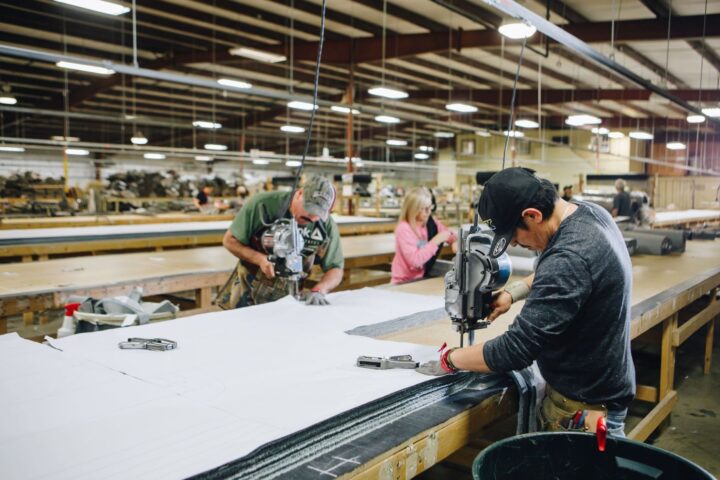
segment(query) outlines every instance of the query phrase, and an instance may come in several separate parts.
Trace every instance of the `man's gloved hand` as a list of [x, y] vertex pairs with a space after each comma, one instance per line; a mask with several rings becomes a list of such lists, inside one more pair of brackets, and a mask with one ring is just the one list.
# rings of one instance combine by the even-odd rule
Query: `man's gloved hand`
[[426, 375], [435, 376], [440, 376], [445, 375], [450, 373], [442, 368], [439, 361], [430, 361], [425, 363], [424, 363], [415, 369], [418, 372]]
[[319, 306], [329, 305], [330, 304], [323, 293], [318, 291], [312, 291], [307, 293], [305, 297], [305, 301], [306, 305]]
[[438, 361], [430, 361], [423, 364], [414, 370], [425, 375], [437, 376], [441, 376], [443, 375], [457, 372], [458, 370], [449, 358], [451, 353], [458, 348], [446, 349], [446, 343], [439, 349], [440, 357]]

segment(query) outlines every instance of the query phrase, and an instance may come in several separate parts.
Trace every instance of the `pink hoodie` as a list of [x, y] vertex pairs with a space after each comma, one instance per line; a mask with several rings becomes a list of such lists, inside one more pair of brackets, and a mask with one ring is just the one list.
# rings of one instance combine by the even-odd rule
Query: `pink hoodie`
[[[425, 263], [433, 257], [439, 248], [436, 244], [428, 241], [428, 235], [426, 226], [419, 228], [417, 235], [408, 222], [401, 221], [395, 231], [395, 253], [391, 269], [391, 283], [396, 284], [423, 278]], [[439, 233], [448, 230], [441, 222], [435, 219]], [[447, 242], [452, 244], [457, 236], [453, 233]]]

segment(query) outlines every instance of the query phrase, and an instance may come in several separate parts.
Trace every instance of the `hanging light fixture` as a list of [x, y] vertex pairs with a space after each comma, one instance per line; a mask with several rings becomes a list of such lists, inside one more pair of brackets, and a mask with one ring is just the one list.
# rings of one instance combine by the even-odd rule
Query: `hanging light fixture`
[[523, 39], [531, 37], [536, 32], [536, 28], [533, 26], [523, 22], [513, 22], [501, 25], [498, 29], [499, 33], [508, 38], [513, 39]]
[[58, 61], [55, 65], [61, 68], [100, 75], [111, 75], [115, 73], [115, 71], [111, 69], [106, 68], [93, 65], [62, 61]]
[[433, 136], [437, 138], [454, 138], [455, 134], [452, 132], [441, 131], [433, 132]]
[[229, 79], [223, 78], [217, 80], [218, 84], [225, 86], [232, 87], [240, 89], [248, 89], [252, 88], [252, 84], [250, 83], [238, 80]]
[[287, 160], [285, 163], [285, 165], [292, 168], [296, 167], [300, 167], [302, 165], [301, 161], [297, 160]]
[[198, 128], [213, 129], [218, 129], [223, 128], [221, 124], [216, 122], [208, 121], [197, 120], [192, 122], [192, 125]]
[[429, 155], [426, 153], [415, 153], [414, 156], [415, 159], [420, 160], [425, 160], [429, 158]]
[[588, 125], [599, 124], [603, 121], [601, 119], [595, 116], [586, 114], [580, 114], [576, 115], [571, 115], [566, 118], [565, 123], [572, 126], [579, 126]]
[[403, 99], [408, 97], [409, 95], [407, 92], [397, 89], [390, 88], [382, 86], [378, 86], [369, 89], [368, 93], [372, 95], [390, 99]]
[[213, 160], [213, 157], [206, 155], [197, 155], [194, 157], [196, 161], [208, 162]]
[[705, 122], [705, 116], [703, 115], [695, 114], [691, 114], [686, 117], [687, 122], [693, 124], [701, 123]]
[[65, 151], [66, 155], [76, 156], [85, 156], [89, 155], [89, 151], [85, 149], [69, 148], [65, 149]]
[[145, 153], [144, 156], [145, 159], [160, 160], [166, 159], [166, 155], [165, 155], [161, 153]]
[[608, 133], [608, 137], [612, 139], [616, 139], [623, 138], [625, 137], [624, 133], [617, 131], [612, 131]]
[[377, 122], [384, 123], [388, 123], [392, 124], [401, 122], [400, 121], [400, 119], [396, 117], [387, 115], [379, 115], [374, 117]]
[[14, 146], [2, 144], [0, 144], [0, 152], [18, 153], [22, 153], [25, 152], [25, 148], [23, 147]]
[[408, 143], [407, 140], [397, 139], [388, 139], [387, 141], [386, 139], [386, 144], [392, 146], [407, 146]]
[[653, 140], [654, 136], [651, 133], [643, 131], [633, 131], [628, 134], [630, 138], [632, 138], [638, 140]]
[[539, 127], [539, 123], [532, 120], [526, 119], [519, 119], [515, 121], [515, 126], [517, 127], [529, 129], [535, 129]]
[[229, 50], [230, 55], [239, 56], [262, 62], [271, 63], [278, 63], [287, 60], [287, 57], [283, 55], [245, 47], [237, 47]]
[[13, 105], [17, 104], [17, 100], [14, 95], [11, 94], [11, 89], [10, 85], [2, 85], [2, 91], [0, 94], [0, 104], [9, 105]]
[[139, 131], [137, 131], [131, 138], [131, 143], [135, 144], [136, 145], [144, 145], [148, 143], [148, 138], [147, 138]]
[[473, 113], [478, 111], [478, 108], [472, 105], [465, 104], [461, 103], [451, 103], [444, 106], [448, 110], [460, 113]]
[[609, 129], [608, 129], [604, 127], [596, 127], [591, 129], [591, 133], [594, 134], [601, 135], [605, 135], [609, 134]]
[[221, 144], [205, 144], [204, 147], [206, 150], [223, 151], [227, 150], [228, 146]]
[[684, 143], [680, 142], [669, 142], [666, 144], [666, 148], [670, 150], [682, 150], [686, 149], [686, 145]]
[[356, 115], [361, 113], [360, 111], [354, 108], [347, 107], [345, 106], [333, 105], [332, 107], [331, 105], [331, 110], [339, 113]]
[[703, 107], [702, 112], [705, 116], [713, 118], [720, 117], [720, 108], [714, 107], [710, 107], [708, 108], [704, 108]]
[[93, 11], [99, 13], [116, 16], [129, 12], [131, 9], [120, 4], [103, 0], [54, 0], [55, 2], [69, 5]]
[[301, 133], [305, 132], [305, 128], [300, 126], [290, 125], [284, 125], [280, 127], [280, 130], [287, 133]]

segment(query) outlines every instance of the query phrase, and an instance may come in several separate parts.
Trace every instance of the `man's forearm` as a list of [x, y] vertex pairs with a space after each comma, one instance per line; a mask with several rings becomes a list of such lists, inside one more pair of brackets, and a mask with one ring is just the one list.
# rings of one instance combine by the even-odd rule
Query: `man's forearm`
[[241, 243], [228, 231], [223, 238], [223, 246], [231, 253], [238, 258], [256, 265], [260, 266], [261, 264], [267, 257], [266, 255], [253, 249], [252, 248]]
[[324, 273], [320, 281], [317, 283], [313, 289], [319, 291], [324, 294], [328, 293], [338, 286], [342, 282], [343, 276], [343, 269], [339, 268], [332, 268]]
[[450, 356], [450, 359], [452, 363], [457, 369], [485, 373], [491, 372], [485, 361], [483, 350], [484, 343], [480, 343], [472, 346], [459, 349], [453, 351]]

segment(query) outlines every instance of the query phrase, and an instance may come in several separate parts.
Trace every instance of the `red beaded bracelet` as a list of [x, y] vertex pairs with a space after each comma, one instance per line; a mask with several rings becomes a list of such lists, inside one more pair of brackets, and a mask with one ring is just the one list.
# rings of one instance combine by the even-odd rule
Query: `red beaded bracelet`
[[458, 348], [451, 348], [446, 350], [441, 354], [440, 359], [440, 365], [443, 370], [449, 373], [453, 373], [459, 371], [452, 362], [449, 357], [452, 352]]

